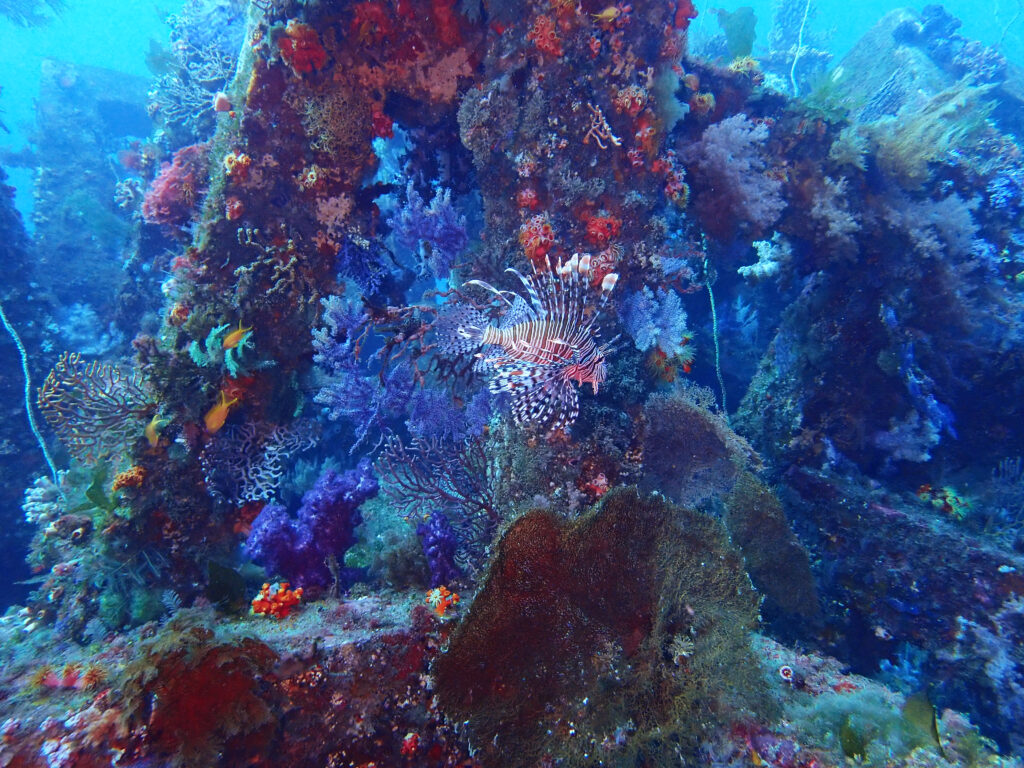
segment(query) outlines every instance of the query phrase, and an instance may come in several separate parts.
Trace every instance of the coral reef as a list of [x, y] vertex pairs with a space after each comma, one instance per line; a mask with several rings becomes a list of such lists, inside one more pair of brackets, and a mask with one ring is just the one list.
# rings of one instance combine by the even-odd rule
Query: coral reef
[[[375, 0], [336, 4], [265, 0], [189, 0], [169, 23], [171, 50], [151, 49], [158, 74], [147, 98], [136, 80], [106, 100], [97, 71], [48, 62], [40, 114], [36, 233], [31, 244], [0, 188], [0, 250], [11, 272], [0, 297], [26, 381], [0, 380], [9, 418], [0, 426], [3, 556], [27, 541], [28, 559], [0, 628], [0, 765], [398, 766], [748, 765], [1010, 766], [1021, 755], [1022, 679], [1024, 260], [1021, 76], [1002, 51], [962, 37], [957, 20], [937, 6], [891, 12], [824, 78], [829, 53], [815, 2], [779, 0], [766, 44], [749, 9], [709, 9], [712, 32], [691, 2]], [[44, 415], [30, 440], [22, 411]], [[34, 449], [52, 443], [48, 478]]]

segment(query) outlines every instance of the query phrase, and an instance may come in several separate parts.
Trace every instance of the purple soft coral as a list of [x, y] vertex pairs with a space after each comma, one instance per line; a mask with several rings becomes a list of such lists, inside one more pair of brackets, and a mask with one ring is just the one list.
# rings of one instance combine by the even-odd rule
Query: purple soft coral
[[[355, 469], [340, 475], [332, 469], [325, 470], [312, 489], [305, 493], [298, 514], [293, 518], [282, 505], [267, 505], [253, 523], [246, 545], [251, 559], [264, 565], [269, 573], [281, 576], [305, 588], [324, 588], [332, 583], [333, 577], [327, 563], [332, 556], [340, 561], [355, 539], [355, 527], [361, 523], [360, 505], [378, 492], [378, 483], [368, 458], [364, 458]], [[351, 581], [351, 573], [343, 574], [343, 580]]]
[[416, 255], [419, 261], [419, 273], [423, 275], [428, 267], [435, 277], [445, 278], [455, 261], [468, 242], [466, 218], [458, 214], [451, 201], [450, 190], [437, 190], [428, 207], [410, 183], [407, 188], [407, 203], [387, 221], [393, 230], [395, 241], [401, 248]]
[[418, 525], [416, 531], [421, 540], [422, 547], [430, 568], [432, 588], [444, 585], [449, 585], [461, 575], [455, 561], [455, 554], [457, 543], [455, 532], [444, 514], [439, 511], [434, 511], [427, 521]]
[[705, 230], [720, 241], [729, 241], [739, 231], [747, 230], [752, 235], [762, 234], [776, 221], [786, 204], [782, 197], [782, 182], [766, 172], [767, 164], [761, 153], [770, 135], [766, 123], [755, 123], [741, 113], [706, 127], [700, 140], [688, 147], [684, 155], [690, 171], [692, 185], [696, 193], [695, 204]]

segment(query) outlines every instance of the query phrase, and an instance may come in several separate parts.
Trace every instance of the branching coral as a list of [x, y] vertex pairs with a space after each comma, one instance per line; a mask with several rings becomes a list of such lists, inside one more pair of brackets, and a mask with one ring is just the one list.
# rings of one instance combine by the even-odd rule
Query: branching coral
[[208, 0], [187, 0], [179, 13], [171, 15], [168, 20], [171, 30], [171, 45], [167, 60], [173, 64], [173, 70], [160, 76], [149, 93], [149, 114], [159, 118], [166, 127], [184, 131], [191, 140], [201, 139], [213, 128], [214, 95], [225, 89], [234, 73], [238, 52], [241, 45], [245, 26], [244, 15], [238, 4]]
[[692, 336], [686, 325], [687, 316], [678, 294], [673, 290], [659, 289], [655, 292], [645, 286], [642, 291], [629, 295], [622, 303], [619, 311], [627, 333], [633, 338], [636, 348], [645, 352], [657, 347], [667, 356], [671, 358], [682, 353]]
[[406, 190], [406, 203], [388, 222], [396, 242], [406, 253], [411, 253], [422, 276], [428, 268], [436, 278], [446, 278], [456, 259], [467, 246], [466, 218], [458, 213], [452, 204], [450, 190], [437, 189], [428, 207], [410, 181]]
[[499, 501], [496, 491], [493, 467], [486, 454], [481, 438], [469, 438], [461, 445], [415, 437], [407, 447], [398, 436], [390, 435], [377, 464], [386, 495], [393, 499], [406, 514], [425, 504], [458, 507], [467, 518], [483, 517], [484, 522], [495, 523], [499, 518]]

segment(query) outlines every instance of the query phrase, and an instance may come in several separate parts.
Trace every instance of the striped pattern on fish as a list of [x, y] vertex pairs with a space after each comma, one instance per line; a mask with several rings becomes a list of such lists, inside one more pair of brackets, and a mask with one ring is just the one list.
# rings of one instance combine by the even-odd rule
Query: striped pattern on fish
[[574, 254], [570, 260], [539, 271], [534, 265], [533, 275], [525, 276], [513, 269], [507, 269], [522, 282], [526, 296], [510, 291], [501, 291], [484, 282], [475, 280], [466, 283], [484, 288], [499, 297], [507, 306], [498, 325], [491, 324], [485, 314], [470, 306], [457, 304], [441, 312], [436, 327], [440, 351], [451, 354], [475, 353], [482, 368], [491, 373], [490, 391], [511, 393], [513, 419], [519, 424], [547, 424], [552, 431], [573, 423], [578, 414], [578, 387], [590, 382], [595, 393], [606, 378], [605, 356], [614, 340], [600, 346], [595, 325], [602, 307], [618, 278], [614, 273], [604, 276], [597, 303], [591, 295], [590, 254]]

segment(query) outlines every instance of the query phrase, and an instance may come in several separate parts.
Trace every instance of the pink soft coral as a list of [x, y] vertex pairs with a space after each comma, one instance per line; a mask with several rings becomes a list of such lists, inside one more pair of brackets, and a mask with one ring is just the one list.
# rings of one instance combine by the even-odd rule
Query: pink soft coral
[[183, 227], [190, 221], [199, 199], [206, 191], [206, 144], [185, 146], [176, 152], [171, 163], [164, 163], [159, 174], [147, 190], [142, 206], [143, 217], [147, 222], [178, 228]]
[[750, 121], [744, 114], [738, 114], [709, 126], [698, 141], [683, 152], [683, 157], [689, 168], [691, 182], [696, 192], [695, 201], [697, 212], [706, 231], [717, 239], [727, 242], [740, 233], [759, 237], [774, 224], [785, 206], [781, 193], [782, 183], [767, 172], [767, 164], [761, 153], [769, 135], [767, 124]]

